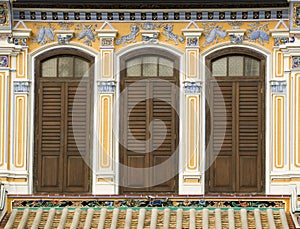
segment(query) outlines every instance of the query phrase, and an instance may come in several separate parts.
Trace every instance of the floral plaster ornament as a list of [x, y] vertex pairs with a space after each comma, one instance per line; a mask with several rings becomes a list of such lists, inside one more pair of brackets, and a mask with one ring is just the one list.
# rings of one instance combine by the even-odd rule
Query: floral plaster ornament
[[248, 25], [251, 27], [248, 31], [248, 36], [247, 38], [252, 42], [258, 41], [261, 45], [264, 45], [264, 41], [265, 42], [269, 43], [269, 34], [267, 33], [268, 31], [268, 24], [264, 24], [262, 25], [259, 23], [252, 23]]
[[137, 25], [131, 25], [130, 28], [130, 33], [127, 35], [122, 36], [121, 38], [117, 39], [115, 43], [118, 45], [121, 44], [124, 46], [125, 46], [125, 43], [130, 42], [136, 43], [135, 42], [137, 41], [134, 39], [138, 36], [139, 30], [139, 29]]
[[215, 43], [213, 42], [217, 43], [219, 42], [219, 38], [225, 38], [227, 34], [226, 33], [224, 30], [221, 29], [224, 27], [220, 26], [216, 26], [216, 23], [206, 23], [208, 24], [204, 24], [204, 33], [206, 38], [206, 42], [203, 45], [203, 47], [205, 47], [210, 44]]
[[48, 40], [53, 41], [54, 41], [54, 32], [52, 28], [50, 27], [46, 27], [42, 26], [38, 32], [37, 37], [36, 35], [36, 39], [37, 43], [42, 44], [46, 44]]
[[[95, 37], [94, 30], [92, 25], [82, 25], [82, 24], [77, 26], [76, 30], [80, 30], [81, 29], [81, 30], [78, 36], [78, 40], [84, 39], [84, 41], [83, 41], [86, 45], [91, 46], [93, 41], [95, 41]], [[97, 27], [97, 25], [94, 25], [94, 27]], [[81, 28], [80, 27], [81, 25]]]
[[173, 40], [177, 46], [179, 40], [180, 43], [184, 43], [184, 38], [178, 35], [173, 33], [172, 30], [173, 30], [173, 26], [172, 24], [168, 24], [163, 27], [163, 28], [165, 32], [162, 33], [166, 36], [166, 41], [171, 40]]

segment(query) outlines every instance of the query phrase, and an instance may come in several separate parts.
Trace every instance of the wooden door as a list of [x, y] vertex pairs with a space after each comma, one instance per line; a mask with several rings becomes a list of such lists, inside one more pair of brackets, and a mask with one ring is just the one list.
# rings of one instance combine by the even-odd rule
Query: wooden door
[[[65, 54], [62, 56], [56, 56], [49, 59], [43, 60], [43, 58], [37, 62], [36, 91], [35, 138], [35, 175], [36, 181], [35, 188], [36, 192], [66, 193], [84, 193], [90, 191], [89, 185], [90, 172], [87, 163], [89, 163], [90, 127], [90, 91], [90, 76], [89, 71], [90, 61], [83, 58]], [[83, 69], [77, 70], [76, 64]], [[62, 65], [67, 63], [68, 67]], [[65, 68], [63, 71], [58, 68]]]
[[[178, 116], [176, 112], [178, 104], [177, 81], [178, 81], [177, 72], [173, 66], [165, 72], [159, 70], [160, 57], [153, 56], [153, 60], [157, 59], [157, 66], [152, 69], [158, 70], [153, 73], [149, 72], [150, 78], [144, 71], [137, 71], [139, 75], [130, 71], [125, 71], [122, 80], [122, 89], [121, 112], [120, 135], [122, 139], [120, 146], [120, 188], [122, 193], [141, 192], [145, 193], [162, 192], [172, 193], [177, 192], [177, 184], [178, 158], [175, 152], [177, 148]], [[141, 68], [145, 67], [142, 62], [148, 57], [138, 57]], [[162, 166], [164, 162], [167, 166]], [[137, 173], [136, 168], [140, 168]], [[173, 61], [167, 60], [173, 64]]]
[[[209, 103], [207, 107], [210, 111], [207, 115], [207, 164], [210, 166], [206, 173], [207, 185], [207, 192], [262, 192], [263, 188], [263, 163], [262, 163], [264, 148], [264, 61], [244, 55], [221, 57], [214, 63], [212, 59], [212, 67], [218, 67], [218, 63], [223, 67], [218, 70], [212, 70], [214, 77], [211, 78], [207, 85]], [[234, 68], [238, 65], [230, 65], [230, 57], [236, 61], [239, 57], [241, 60], [237, 67], [243, 69], [236, 72], [227, 68]]]

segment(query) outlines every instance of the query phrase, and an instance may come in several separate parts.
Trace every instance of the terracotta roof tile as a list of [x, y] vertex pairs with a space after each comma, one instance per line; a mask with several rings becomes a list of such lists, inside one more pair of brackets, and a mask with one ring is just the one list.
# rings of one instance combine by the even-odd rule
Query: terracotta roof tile
[[244, 228], [274, 228], [289, 229], [285, 209], [270, 208], [266, 209], [252, 208], [253, 209], [241, 208], [236, 209], [230, 208], [226, 209], [220, 208], [183, 208], [179, 207], [167, 208], [126, 208], [122, 207], [118, 208], [69, 208], [66, 207], [62, 208], [17, 208], [13, 209], [4, 229], [17, 228], [54, 228], [69, 229], [81, 228], [85, 229], [92, 228], [149, 228], [151, 229], [158, 228], [227, 228], [231, 229]]

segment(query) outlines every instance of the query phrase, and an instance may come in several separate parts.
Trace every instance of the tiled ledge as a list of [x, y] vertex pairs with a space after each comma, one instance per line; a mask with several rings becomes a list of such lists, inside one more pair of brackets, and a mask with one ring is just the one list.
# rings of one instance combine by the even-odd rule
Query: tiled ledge
[[52, 10], [46, 9], [42, 10], [38, 9], [19, 9], [17, 8], [13, 10], [14, 20], [31, 21], [103, 21], [115, 21], [120, 22], [124, 21], [128, 22], [137, 21], [177, 21], [188, 20], [211, 21], [219, 21], [240, 20], [245, 21], [250, 20], [254, 21], [267, 20], [272, 20], [276, 19], [280, 20], [284, 19], [288, 19], [288, 9], [283, 8], [275, 9], [261, 9], [239, 10], [231, 11], [224, 9], [224, 11], [210, 11], [206, 10], [184, 11], [179, 10], [174, 12], [168, 11], [164, 12], [162, 8], [154, 12], [138, 12], [138, 10], [134, 10], [131, 12], [101, 11], [97, 10], [93, 11], [89, 10], [76, 11], [71, 9]]

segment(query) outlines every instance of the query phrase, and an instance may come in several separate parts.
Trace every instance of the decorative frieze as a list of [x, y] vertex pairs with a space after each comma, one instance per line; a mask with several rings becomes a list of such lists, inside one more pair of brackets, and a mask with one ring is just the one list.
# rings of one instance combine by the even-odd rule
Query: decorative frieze
[[183, 43], [184, 42], [184, 38], [174, 33], [173, 32], [173, 24], [168, 24], [164, 26], [163, 29], [165, 32], [161, 33], [166, 36], [166, 41], [173, 40], [177, 46], [179, 40], [180, 43]]
[[26, 81], [15, 81], [13, 84], [14, 92], [17, 93], [29, 93], [30, 89], [30, 82]]
[[95, 35], [94, 33], [96, 29], [97, 25], [90, 25], [78, 24], [76, 28], [76, 30], [78, 30], [80, 31], [78, 37], [77, 36], [78, 40], [84, 39], [83, 40], [83, 41], [86, 45], [91, 46], [92, 46], [92, 42], [96, 41], [95, 40]]
[[285, 208], [286, 203], [282, 200], [273, 200], [265, 199], [267, 200], [259, 199], [259, 200], [254, 198], [250, 200], [249, 199], [243, 200], [232, 200], [228, 201], [212, 199], [207, 199], [209, 198], [195, 200], [186, 198], [174, 198], [146, 196], [140, 195], [139, 198], [116, 199], [115, 201], [113, 198], [91, 199], [78, 200], [78, 199], [57, 198], [57, 196], [55, 200], [40, 199], [36, 200], [30, 200], [26, 199], [16, 200], [12, 201], [12, 208], [37, 207], [65, 207], [67, 206], [71, 208], [78, 207], [197, 207], [201, 208], [205, 207], [216, 208], [242, 208], [246, 207], [255, 208], [270, 208], [274, 207], [279, 208]]
[[185, 93], [190, 94], [197, 94], [201, 92], [202, 86], [202, 82], [198, 81], [198, 82], [185, 81], [184, 83], [184, 87]]
[[219, 25], [216, 25], [216, 22], [212, 22], [214, 23], [203, 23], [204, 29], [205, 38], [205, 42], [203, 45], [203, 47], [205, 47], [211, 44], [216, 44], [218, 43], [220, 39], [224, 39], [227, 36], [226, 31], [223, 30], [223, 26]]
[[114, 93], [116, 86], [116, 85], [115, 81], [98, 81], [97, 84], [98, 92], [101, 93]]
[[36, 43], [41, 44], [43, 45], [50, 41], [54, 41], [54, 32], [52, 27], [50, 26], [48, 27], [44, 26], [40, 26], [39, 30], [36, 36], [36, 39], [32, 41], [34, 42], [38, 42]]
[[271, 81], [270, 83], [272, 92], [275, 93], [285, 93], [286, 91], [287, 83], [284, 79], [284, 81]]
[[254, 42], [258, 41], [261, 45], [264, 45], [265, 42], [269, 43], [269, 33], [268, 24], [266, 23], [262, 24], [258, 22], [254, 23], [249, 24], [249, 28], [250, 27], [247, 32], [247, 40], [248, 38], [250, 42]]
[[130, 28], [130, 33], [121, 37], [122, 38], [117, 39], [115, 43], [116, 43], [117, 45], [122, 44], [124, 47], [126, 43], [130, 43], [131, 42], [135, 43], [136, 41], [136, 37], [138, 36], [139, 28], [137, 25], [131, 25]]

